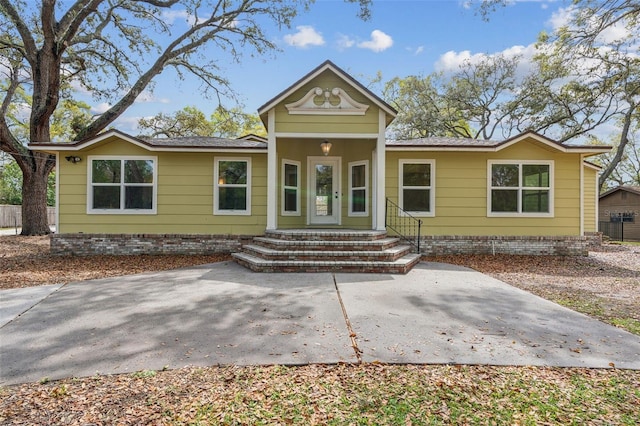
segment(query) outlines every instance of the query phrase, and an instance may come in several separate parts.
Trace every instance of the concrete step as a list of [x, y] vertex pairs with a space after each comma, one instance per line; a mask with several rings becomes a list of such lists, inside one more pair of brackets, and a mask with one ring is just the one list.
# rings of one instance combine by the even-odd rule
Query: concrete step
[[401, 239], [393, 237], [388, 237], [372, 240], [365, 240], [357, 239], [349, 240], [295, 240], [265, 237], [256, 237], [252, 240], [257, 244], [277, 250], [317, 250], [340, 251], [358, 250], [371, 251], [380, 251], [391, 248], [398, 244]]
[[341, 229], [286, 229], [284, 230], [266, 230], [265, 236], [276, 239], [301, 241], [335, 241], [362, 240], [371, 241], [384, 238], [388, 235], [386, 231], [363, 230]]
[[411, 247], [407, 245], [397, 245], [381, 250], [364, 250], [360, 249], [348, 250], [340, 249], [336, 250], [332, 250], [326, 247], [321, 247], [318, 249], [292, 249], [288, 247], [283, 249], [276, 249], [264, 246], [261, 244], [250, 244], [243, 246], [243, 251], [249, 254], [271, 260], [353, 260], [370, 261], [394, 261], [411, 252]]
[[342, 272], [365, 273], [382, 273], [405, 274], [420, 261], [421, 254], [409, 253], [394, 261], [367, 261], [345, 260], [273, 260], [260, 258], [247, 253], [235, 253], [231, 256], [240, 264], [256, 272]]

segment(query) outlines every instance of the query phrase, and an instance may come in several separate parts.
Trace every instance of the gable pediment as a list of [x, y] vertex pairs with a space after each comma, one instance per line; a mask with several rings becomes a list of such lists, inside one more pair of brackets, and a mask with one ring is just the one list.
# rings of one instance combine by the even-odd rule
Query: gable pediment
[[[330, 61], [326, 61], [259, 108], [258, 113], [263, 123], [267, 126], [267, 115], [270, 110], [275, 109], [278, 105], [284, 106], [290, 115], [364, 115], [372, 111], [371, 107], [376, 107], [385, 113], [385, 124], [387, 125], [395, 118], [397, 111], [387, 103]], [[329, 84], [326, 80], [332, 80]]]
[[321, 87], [314, 87], [305, 94], [302, 98], [295, 102], [284, 105], [290, 114], [329, 115], [364, 115], [370, 106], [359, 102], [349, 96], [345, 90], [338, 87], [322, 89]]

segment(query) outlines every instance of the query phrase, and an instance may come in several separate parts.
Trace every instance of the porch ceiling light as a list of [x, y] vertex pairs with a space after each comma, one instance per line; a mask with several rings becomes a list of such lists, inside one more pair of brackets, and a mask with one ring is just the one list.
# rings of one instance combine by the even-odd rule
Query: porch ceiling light
[[324, 140], [320, 145], [322, 151], [325, 156], [328, 156], [332, 145], [328, 140]]

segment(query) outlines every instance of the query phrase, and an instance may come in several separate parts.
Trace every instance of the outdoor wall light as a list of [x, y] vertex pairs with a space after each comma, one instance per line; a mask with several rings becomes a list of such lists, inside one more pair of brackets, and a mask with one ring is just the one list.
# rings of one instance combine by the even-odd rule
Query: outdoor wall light
[[324, 155], [327, 156], [328, 156], [332, 145], [328, 140], [324, 140], [321, 144], [321, 149]]
[[66, 156], [65, 159], [70, 162], [74, 164], [79, 162], [82, 160], [81, 157], [77, 156]]

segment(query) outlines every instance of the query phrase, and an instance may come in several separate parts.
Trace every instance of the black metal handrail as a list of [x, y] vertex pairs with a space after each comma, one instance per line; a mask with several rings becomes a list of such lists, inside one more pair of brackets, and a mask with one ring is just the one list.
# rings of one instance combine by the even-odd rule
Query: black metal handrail
[[392, 230], [401, 238], [415, 247], [418, 253], [420, 253], [420, 243], [422, 220], [413, 216], [388, 198], [386, 200], [385, 227], [386, 227]]

